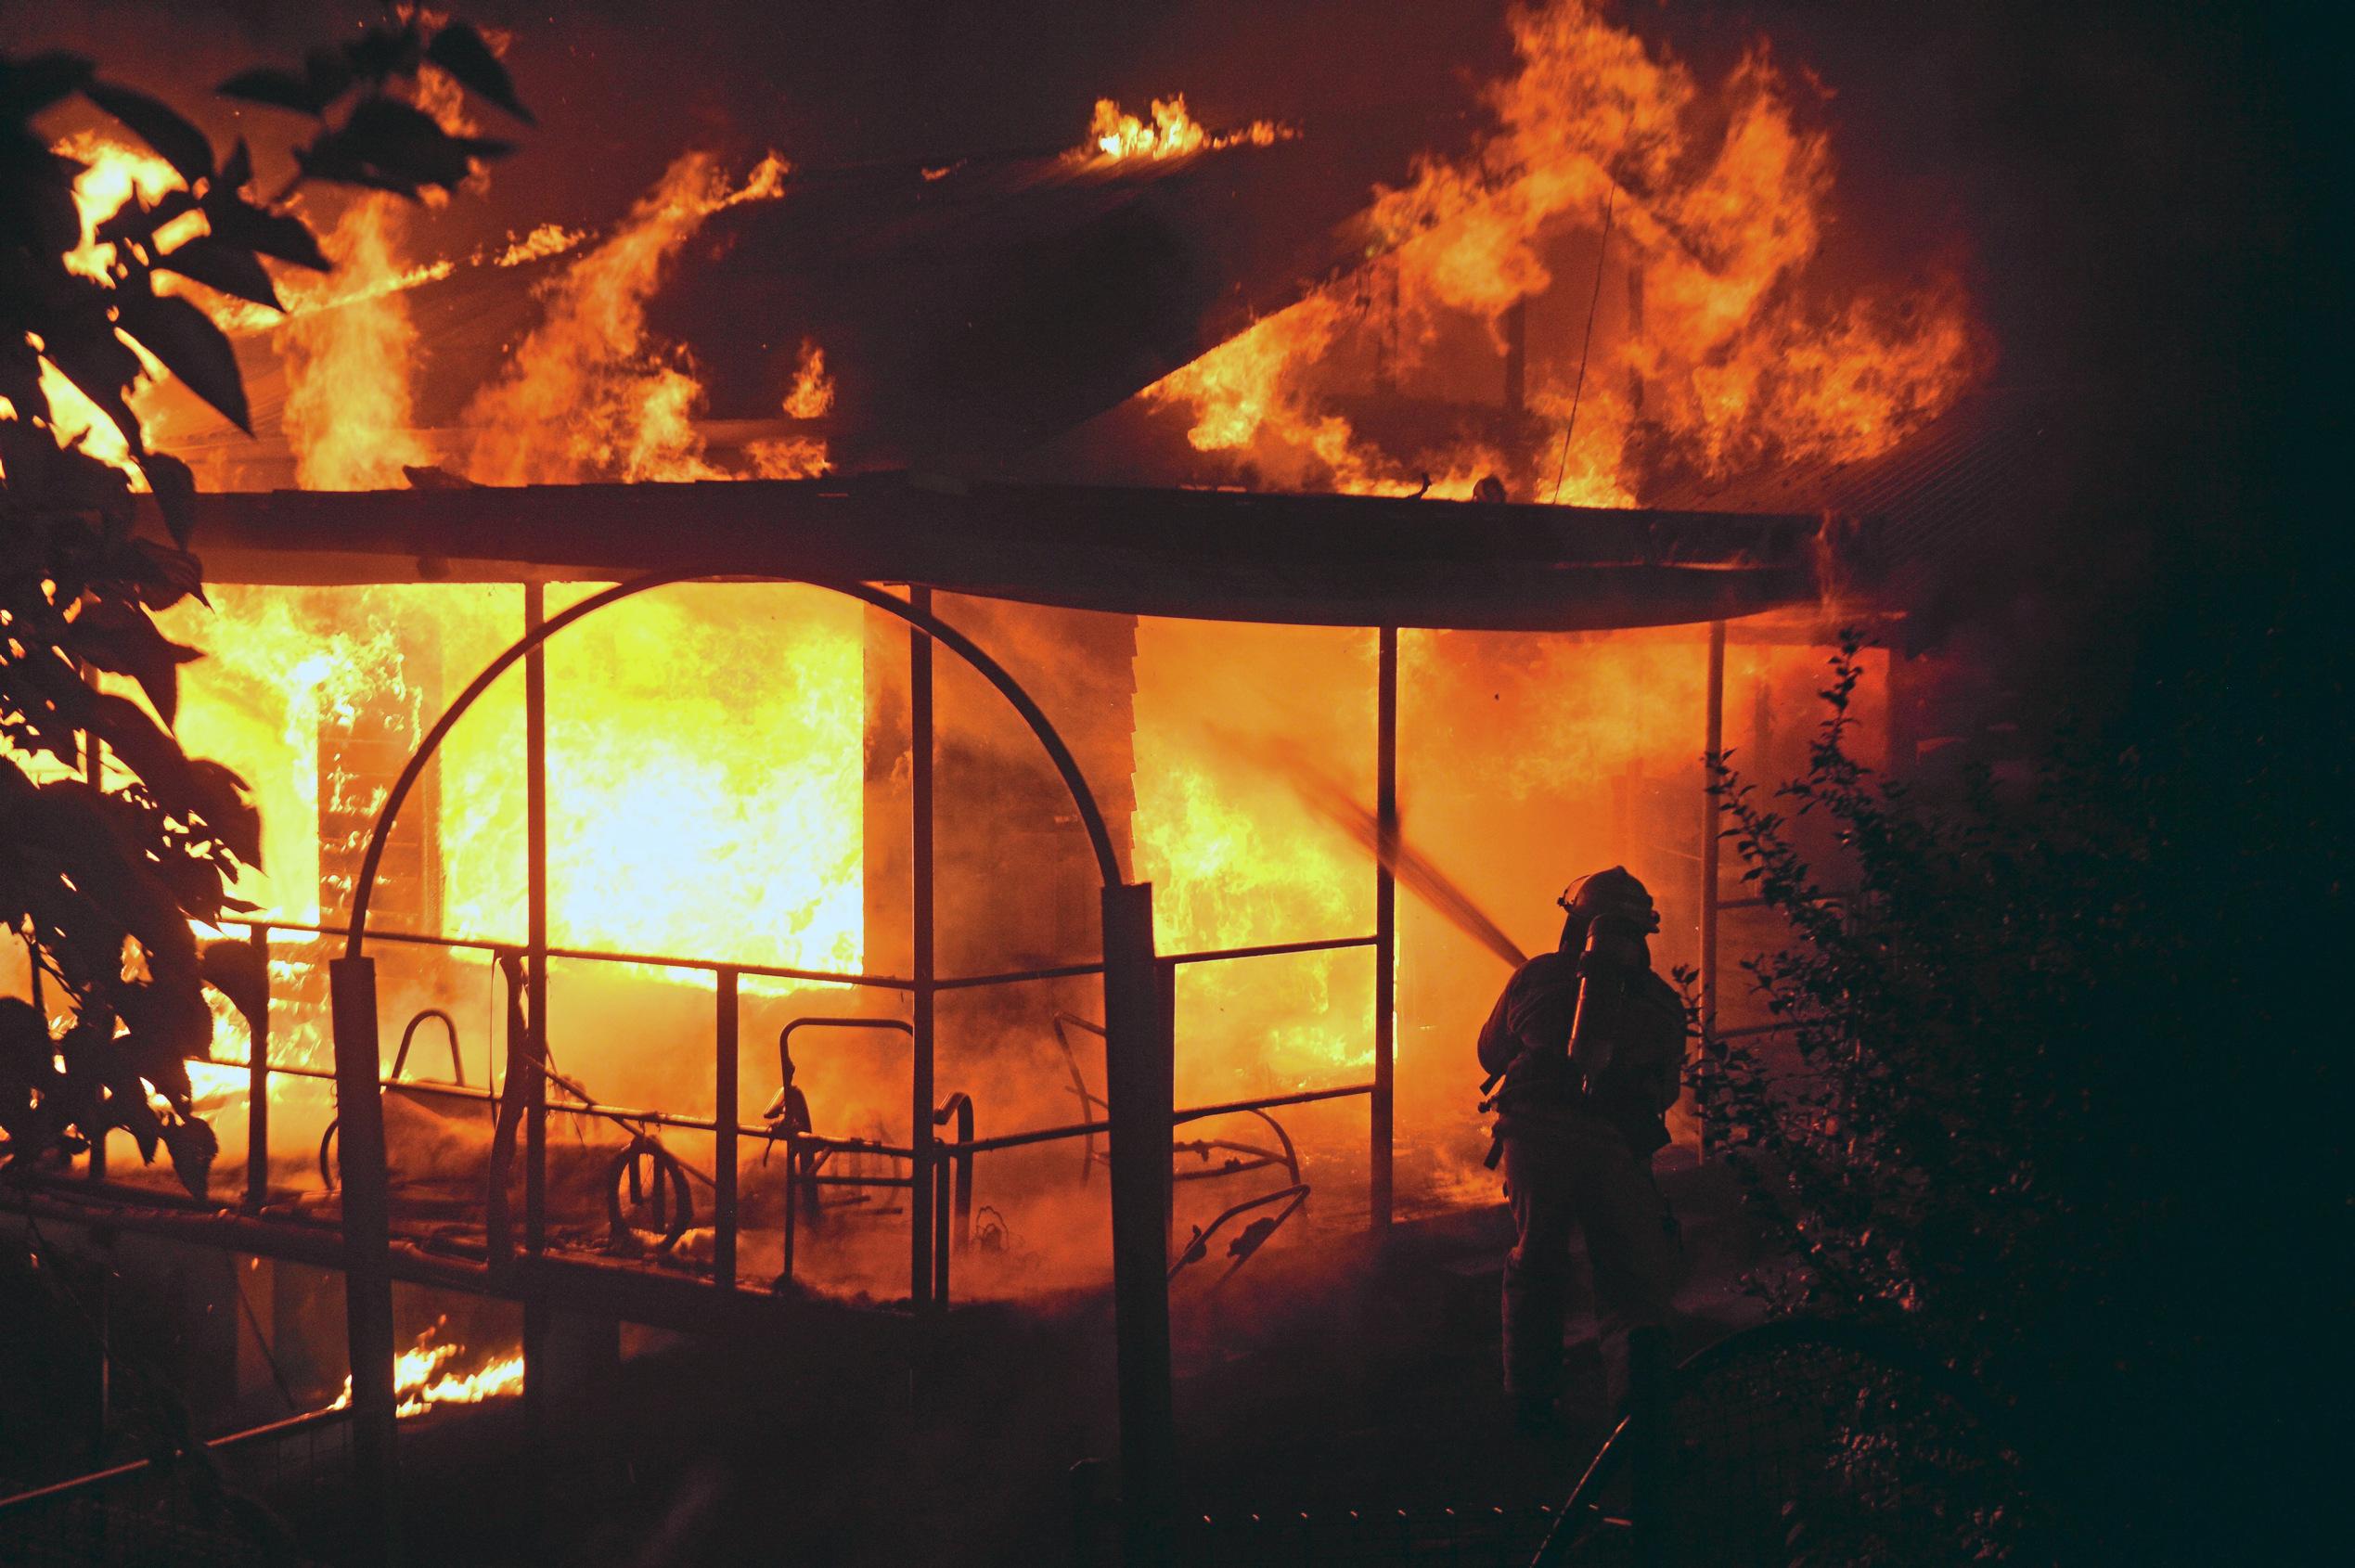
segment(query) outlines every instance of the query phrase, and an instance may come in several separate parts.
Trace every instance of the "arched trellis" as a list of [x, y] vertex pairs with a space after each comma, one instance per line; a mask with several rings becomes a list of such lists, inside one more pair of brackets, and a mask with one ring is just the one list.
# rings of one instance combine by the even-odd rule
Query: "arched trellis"
[[[598, 591], [544, 622], [504, 650], [464, 689], [421, 739], [381, 806], [356, 880], [347, 939], [346, 957], [360, 957], [375, 879], [397, 814], [451, 728], [504, 674], [562, 630], [613, 603], [653, 589], [693, 582], [745, 580], [672, 572], [643, 577]], [[1050, 757], [1074, 798], [1106, 888], [1121, 885], [1121, 875], [1109, 829], [1081, 768], [1043, 711], [1010, 673], [965, 636], [926, 610], [864, 584], [832, 584], [800, 579], [763, 578], [766, 582], [804, 584], [839, 593], [899, 618], [959, 656], [996, 688], [1019, 713]]]
[[[1123, 1465], [1135, 1488], [1139, 1521], [1166, 1513], [1174, 1453], [1165, 1252], [1174, 1066], [1171, 972], [1155, 958], [1150, 884], [1124, 884], [1110, 832], [1083, 771], [1043, 710], [1001, 664], [922, 603], [898, 598], [872, 585], [762, 576], [759, 581], [805, 584], [842, 594], [901, 620], [931, 643], [946, 647], [992, 685], [1028, 725], [1072, 794], [1102, 880], [1102, 934], [1109, 1118], [1113, 1125], [1113, 1253]], [[602, 589], [533, 627], [486, 665], [424, 735], [379, 811], [356, 879], [344, 955], [330, 963], [331, 1017], [340, 1117], [347, 1311], [354, 1420], [354, 1459], [363, 1506], [384, 1522], [377, 1538], [390, 1540], [395, 1469], [394, 1330], [391, 1297], [391, 1216], [378, 1068], [380, 1059], [374, 964], [364, 949], [373, 888], [397, 815], [451, 729], [496, 680], [567, 627], [625, 598], [686, 582], [745, 579], [663, 572]], [[911, 1194], [923, 1192], [930, 1137], [925, 1098], [917, 1099]], [[545, 1007], [534, 1006], [528, 1022], [532, 1060], [544, 1060]], [[923, 1254], [927, 1227], [914, 1225], [914, 1252]], [[928, 1027], [920, 1030], [920, 1056], [929, 1069]], [[930, 1073], [918, 1070], [918, 1095], [929, 1097]], [[928, 1021], [930, 996], [919, 985], [920, 1006]], [[535, 979], [545, 966], [545, 952], [534, 952]]]

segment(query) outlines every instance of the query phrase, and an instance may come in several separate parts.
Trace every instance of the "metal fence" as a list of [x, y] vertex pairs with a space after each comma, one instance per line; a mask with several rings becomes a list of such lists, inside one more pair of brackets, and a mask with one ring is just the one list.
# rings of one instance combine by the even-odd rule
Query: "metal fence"
[[[708, 1197], [714, 1236], [708, 1263], [676, 1261], [679, 1271], [729, 1290], [739, 1287], [740, 1204], [733, 1176], [737, 1150], [747, 1141], [782, 1147], [788, 1174], [783, 1281], [793, 1278], [798, 1227], [794, 1186], [907, 1190], [924, 1168], [933, 1259], [926, 1305], [950, 1302], [950, 1260], [970, 1240], [974, 1163], [979, 1155], [1053, 1141], [1097, 1142], [1111, 1128], [1108, 1118], [976, 1137], [974, 1105], [962, 1094], [948, 1095], [920, 1131], [923, 1149], [864, 1138], [835, 1137], [765, 1123], [607, 1103], [551, 1067], [530, 1072], [527, 953], [518, 945], [480, 939], [372, 930], [372, 942], [487, 956], [500, 977], [506, 1020], [505, 1076], [496, 1084], [438, 1083], [405, 1077], [410, 1038], [429, 1017], [451, 1032], [453, 1063], [461, 1060], [454, 1027], [438, 1009], [410, 1018], [391, 1074], [379, 1083], [407, 1096], [501, 1107], [521, 1087], [525, 1133], [509, 1150], [521, 1161], [525, 1210], [520, 1227], [508, 1227], [500, 1201], [514, 1173], [497, 1155], [485, 1185], [487, 1249], [495, 1258], [518, 1245], [534, 1253], [545, 1247], [546, 1119], [554, 1114], [607, 1120], [632, 1136], [634, 1150], [669, 1129], [709, 1135], [714, 1142], [712, 1172], [675, 1162], [681, 1183], [691, 1177]], [[715, 1104], [733, 1110], [740, 1051], [743, 979], [800, 981], [908, 993], [916, 983], [904, 978], [551, 945], [548, 959], [633, 966], [709, 977], [715, 996], [713, 1033]], [[264, 990], [264, 1005], [251, 1023], [248, 1090], [246, 1207], [258, 1212], [269, 1199], [267, 1174], [273, 1145], [267, 1100], [273, 1076], [332, 1084], [333, 1071], [273, 1059], [267, 1003], [274, 937], [332, 938], [341, 933], [319, 925], [265, 919], [227, 920], [247, 932]], [[1382, 947], [1379, 933], [1181, 953], [1157, 959], [1170, 967]], [[1379, 1082], [1361, 1082], [1176, 1110], [1175, 1125], [1344, 1098], [1380, 1097]], [[932, 985], [942, 992], [1100, 975], [1103, 964], [1094, 961], [937, 980]], [[780, 1057], [794, 1032], [818, 1027], [910, 1032], [900, 1019], [811, 1016], [792, 1018], [779, 1033]], [[1371, 1179], [1386, 1187], [1389, 1145], [1382, 1138], [1371, 1150]], [[322, 1142], [319, 1161], [332, 1180], [331, 1145]], [[847, 1158], [893, 1168], [846, 1171]]]
[[147, 1568], [150, 1565], [302, 1564], [306, 1560], [283, 1519], [288, 1512], [314, 1512], [348, 1486], [351, 1427], [348, 1410], [335, 1409], [303, 1415], [211, 1441], [203, 1453], [167, 1463], [135, 1461], [0, 1500], [0, 1561], [15, 1568]]

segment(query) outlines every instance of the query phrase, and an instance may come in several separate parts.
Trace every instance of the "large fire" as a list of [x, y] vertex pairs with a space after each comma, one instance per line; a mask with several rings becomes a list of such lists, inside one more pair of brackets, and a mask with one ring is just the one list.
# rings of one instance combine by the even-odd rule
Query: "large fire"
[[[1483, 474], [1499, 474], [1515, 499], [1614, 506], [1638, 504], [1651, 482], [1689, 473], [1718, 480], [1792, 460], [1871, 458], [1947, 407], [1973, 376], [1980, 352], [1958, 289], [1949, 282], [1829, 301], [1812, 273], [1828, 225], [1834, 170], [1826, 135], [1801, 128], [1789, 85], [1760, 45], [1712, 93], [1685, 66], [1606, 20], [1585, 0], [1554, 0], [1513, 13], [1518, 70], [1484, 95], [1497, 123], [1463, 160], [1422, 159], [1406, 186], [1378, 191], [1364, 221], [1381, 260], [1361, 281], [1362, 299], [1334, 285], [1270, 317], [1148, 390], [1146, 399], [1189, 411], [1192, 445], [1247, 464], [1269, 482], [1293, 487], [1463, 497]], [[1381, 376], [1445, 381], [1444, 351], [1468, 323], [1502, 347], [1500, 319], [1564, 281], [1576, 285], [1572, 335], [1537, 361], [1525, 398], [1544, 436], [1512, 453], [1460, 442], [1438, 454], [1384, 450], [1333, 406], [1333, 379], [1373, 362]]]
[[[1375, 261], [1228, 341], [1140, 395], [1183, 414], [1209, 477], [1348, 492], [1467, 496], [1491, 474], [1517, 499], [1628, 507], [1670, 478], [1738, 476], [1781, 461], [1872, 457], [1952, 403], [1981, 357], [1960, 291], [1936, 284], [1829, 302], [1812, 276], [1830, 220], [1833, 159], [1763, 49], [1714, 86], [1576, 0], [1516, 12], [1517, 69], [1486, 94], [1496, 124], [1463, 159], [1424, 159], [1364, 215]], [[483, 485], [817, 476], [836, 386], [824, 346], [806, 341], [777, 413], [807, 428], [725, 456], [706, 446], [696, 363], [649, 328], [649, 305], [714, 212], [789, 196], [788, 166], [773, 153], [739, 180], [710, 155], [687, 153], [622, 220], [595, 234], [547, 225], [461, 261], [416, 259], [401, 209], [378, 196], [348, 200], [322, 228], [335, 273], [286, 282], [287, 318], [230, 323], [271, 333], [288, 379], [283, 431], [306, 489], [397, 488], [426, 467]], [[868, 961], [863, 875], [868, 745], [862, 611], [815, 591], [732, 585], [663, 590], [593, 618], [549, 647], [551, 929], [559, 945], [839, 970]], [[1373, 874], [1363, 850], [1304, 803], [1319, 790], [1371, 800], [1373, 634], [1149, 621], [1138, 633], [1135, 871], [1156, 883], [1165, 952], [1363, 933], [1371, 928]], [[1692, 895], [1684, 852], [1645, 827], [1645, 790], [1697, 784], [1702, 650], [1691, 631], [1581, 639], [1407, 635], [1407, 825], [1475, 886], [1525, 947], [1548, 943], [1551, 890], [1590, 862], [1629, 861], [1674, 910]], [[178, 725], [191, 750], [235, 765], [261, 796], [268, 868], [239, 888], [271, 918], [307, 925], [339, 913], [338, 842], [321, 842], [341, 790], [367, 816], [386, 780], [354, 774], [336, 747], [367, 724], [388, 725], [405, 742], [523, 625], [520, 587], [447, 585], [337, 590], [215, 588], [218, 615], [184, 606], [166, 629], [204, 645]], [[1203, 1099], [1349, 1081], [1368, 1063], [1373, 964], [1362, 949], [1182, 971], [1180, 1095]], [[512, 944], [524, 934], [521, 681], [511, 677], [451, 735], [433, 779], [438, 929]], [[538, 263], [543, 314], [451, 432], [416, 429], [409, 290], [458, 266]], [[1445, 381], [1470, 345], [1492, 372], [1509, 312], [1560, 293], [1576, 307], [1530, 358], [1521, 430], [1500, 426], [1409, 452], [1366, 432], [1342, 395], [1352, 382]], [[1404, 915], [1400, 1079], [1439, 1119], [1465, 1120], [1464, 1034], [1502, 973], [1410, 908]], [[1268, 122], [1213, 135], [1174, 96], [1139, 117], [1100, 102], [1080, 161], [1165, 160], [1289, 135]], [[707, 1038], [646, 1031], [619, 1042], [656, 1095], [708, 1091]], [[453, 1381], [446, 1344], [405, 1356], [404, 1413], [500, 1382], [506, 1363]], [[85, 213], [174, 183], [159, 161], [97, 148]], [[274, 1044], [280, 1062], [324, 1060], [318, 1018], [289, 1018]], [[224, 1067], [201, 1082], [209, 1102], [242, 1092], [242, 1072]], [[220, 1061], [243, 1053], [243, 1025], [224, 1007]], [[282, 955], [273, 976], [290, 994], [315, 975]], [[488, 1007], [464, 1042], [472, 1061], [493, 1032]], [[560, 586], [551, 610], [591, 590]]]
[[[719, 585], [675, 588], [610, 609], [549, 644], [551, 925], [560, 945], [831, 969], [857, 967], [862, 952], [859, 874], [863, 683], [857, 608], [812, 588]], [[455, 688], [522, 631], [521, 593], [512, 586], [417, 586], [341, 590], [213, 589], [221, 612], [181, 611], [173, 628], [206, 639], [209, 658], [191, 671], [180, 731], [192, 751], [232, 758], [254, 782], [264, 813], [266, 870], [251, 873], [239, 891], [280, 919], [313, 923], [334, 909], [322, 904], [322, 733], [382, 711], [429, 724]], [[444, 928], [454, 934], [514, 940], [521, 935], [523, 809], [520, 678], [509, 677], [451, 734], [437, 768]], [[592, 590], [571, 585], [549, 596], [551, 610]]]
[[[84, 165], [74, 182], [73, 195], [82, 224], [82, 241], [64, 259], [68, 268], [85, 276], [106, 282], [114, 247], [97, 242], [95, 231], [104, 220], [134, 199], [151, 203], [182, 183], [174, 170], [158, 156], [95, 135], [84, 134], [66, 138], [54, 150]], [[41, 365], [41, 391], [48, 402], [53, 431], [61, 446], [80, 445], [93, 456], [125, 470], [135, 488], [145, 489], [145, 480], [129, 461], [129, 445], [113, 420], [45, 359]], [[167, 373], [135, 343], [147, 373], [129, 393], [128, 403], [144, 423], [154, 418], [156, 388]], [[170, 274], [157, 278], [159, 291], [173, 292], [179, 281]], [[6, 399], [0, 398], [0, 417], [17, 417]]]
[[304, 490], [400, 489], [405, 469], [430, 464], [429, 450], [412, 427], [409, 371], [418, 346], [403, 291], [416, 269], [404, 266], [398, 255], [405, 218], [396, 198], [372, 193], [350, 203], [321, 243], [335, 270], [294, 295], [295, 313], [278, 328], [275, 341], [288, 379], [283, 428], [296, 459], [296, 482]]
[[[505, 377], [477, 395], [465, 421], [475, 434], [465, 469], [479, 483], [510, 484], [619, 478], [626, 482], [721, 479], [731, 475], [708, 460], [693, 420], [702, 393], [684, 351], [655, 351], [647, 342], [645, 306], [686, 243], [712, 214], [741, 202], [776, 199], [783, 191], [789, 166], [772, 153], [740, 185], [731, 184], [714, 159], [691, 153], [677, 160], [616, 232], [575, 261], [555, 287], [542, 322], [511, 354]], [[823, 469], [821, 451], [807, 458], [812, 472]]]

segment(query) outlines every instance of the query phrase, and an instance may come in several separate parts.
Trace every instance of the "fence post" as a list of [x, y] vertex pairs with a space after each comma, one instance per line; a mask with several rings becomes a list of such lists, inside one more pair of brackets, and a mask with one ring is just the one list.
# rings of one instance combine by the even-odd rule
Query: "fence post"
[[723, 1290], [732, 1291], [737, 1280], [739, 1069], [739, 972], [733, 968], [723, 968], [717, 971], [714, 1192], [714, 1272], [715, 1283]]
[[367, 957], [343, 957], [330, 961], [330, 1000], [339, 1124], [338, 1142], [344, 1251], [347, 1341], [352, 1388], [358, 1538], [364, 1552], [383, 1562], [393, 1558], [395, 1470], [394, 1329], [392, 1298], [389, 1194], [380, 1083], [380, 1054], [374, 964]]
[[1151, 884], [1107, 886], [1101, 895], [1116, 1343], [1125, 1561], [1131, 1568], [1171, 1562], [1176, 1497], [1174, 1410], [1166, 1276], [1171, 1133], [1174, 1112], [1174, 1020], [1169, 1009], [1175, 970], [1155, 959]]
[[268, 1193], [269, 1115], [268, 1058], [270, 1038], [269, 927], [256, 924], [250, 936], [254, 966], [260, 981], [259, 1015], [249, 1020], [249, 1105], [247, 1207], [257, 1213], [266, 1202]]
[[1392, 868], [1398, 840], [1397, 765], [1398, 631], [1393, 626], [1379, 631], [1377, 712], [1377, 873], [1375, 919], [1374, 1040], [1374, 1077], [1371, 1103], [1371, 1225], [1377, 1233], [1387, 1233], [1394, 1213], [1394, 1186], [1396, 922], [1396, 882]]
[[[1698, 965], [1701, 1013], [1698, 1052], [1705, 1062], [1717, 1055], [1721, 803], [1711, 773], [1723, 755], [1723, 712], [1726, 623], [1718, 620], [1710, 623], [1707, 647], [1705, 725], [1705, 767], [1700, 879]], [[1706, 1101], [1696, 1106], [1700, 1151], [1705, 1158], [1710, 1152], [1712, 1112]]]
[[[910, 1310], [920, 1310], [932, 1301], [933, 1112], [936, 1000], [934, 765], [934, 663], [933, 636], [920, 627], [910, 626], [911, 904], [912, 949], [909, 1218], [911, 1241], [909, 1295]], [[931, 589], [914, 585], [909, 591], [910, 607], [920, 614], [930, 615]]]

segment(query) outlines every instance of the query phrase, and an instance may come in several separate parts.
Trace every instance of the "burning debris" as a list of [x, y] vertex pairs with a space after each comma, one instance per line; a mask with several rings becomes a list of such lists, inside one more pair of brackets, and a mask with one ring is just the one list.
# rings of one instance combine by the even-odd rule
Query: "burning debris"
[[1148, 119], [1123, 112], [1114, 99], [1098, 99], [1088, 134], [1090, 144], [1075, 150], [1073, 157], [1084, 162], [1174, 159], [1242, 145], [1267, 147], [1298, 133], [1261, 119], [1234, 133], [1211, 133], [1190, 117], [1182, 93], [1166, 99], [1152, 99]]
[[[444, 1370], [448, 1364], [466, 1356], [466, 1345], [436, 1340], [446, 1317], [419, 1335], [414, 1346], [396, 1356], [394, 1372], [398, 1417], [404, 1420], [420, 1416], [436, 1406], [474, 1404], [520, 1394], [524, 1382], [524, 1358], [520, 1350], [500, 1354], [462, 1373]], [[341, 1393], [327, 1408], [346, 1409], [352, 1401], [352, 1382], [348, 1375]]]

